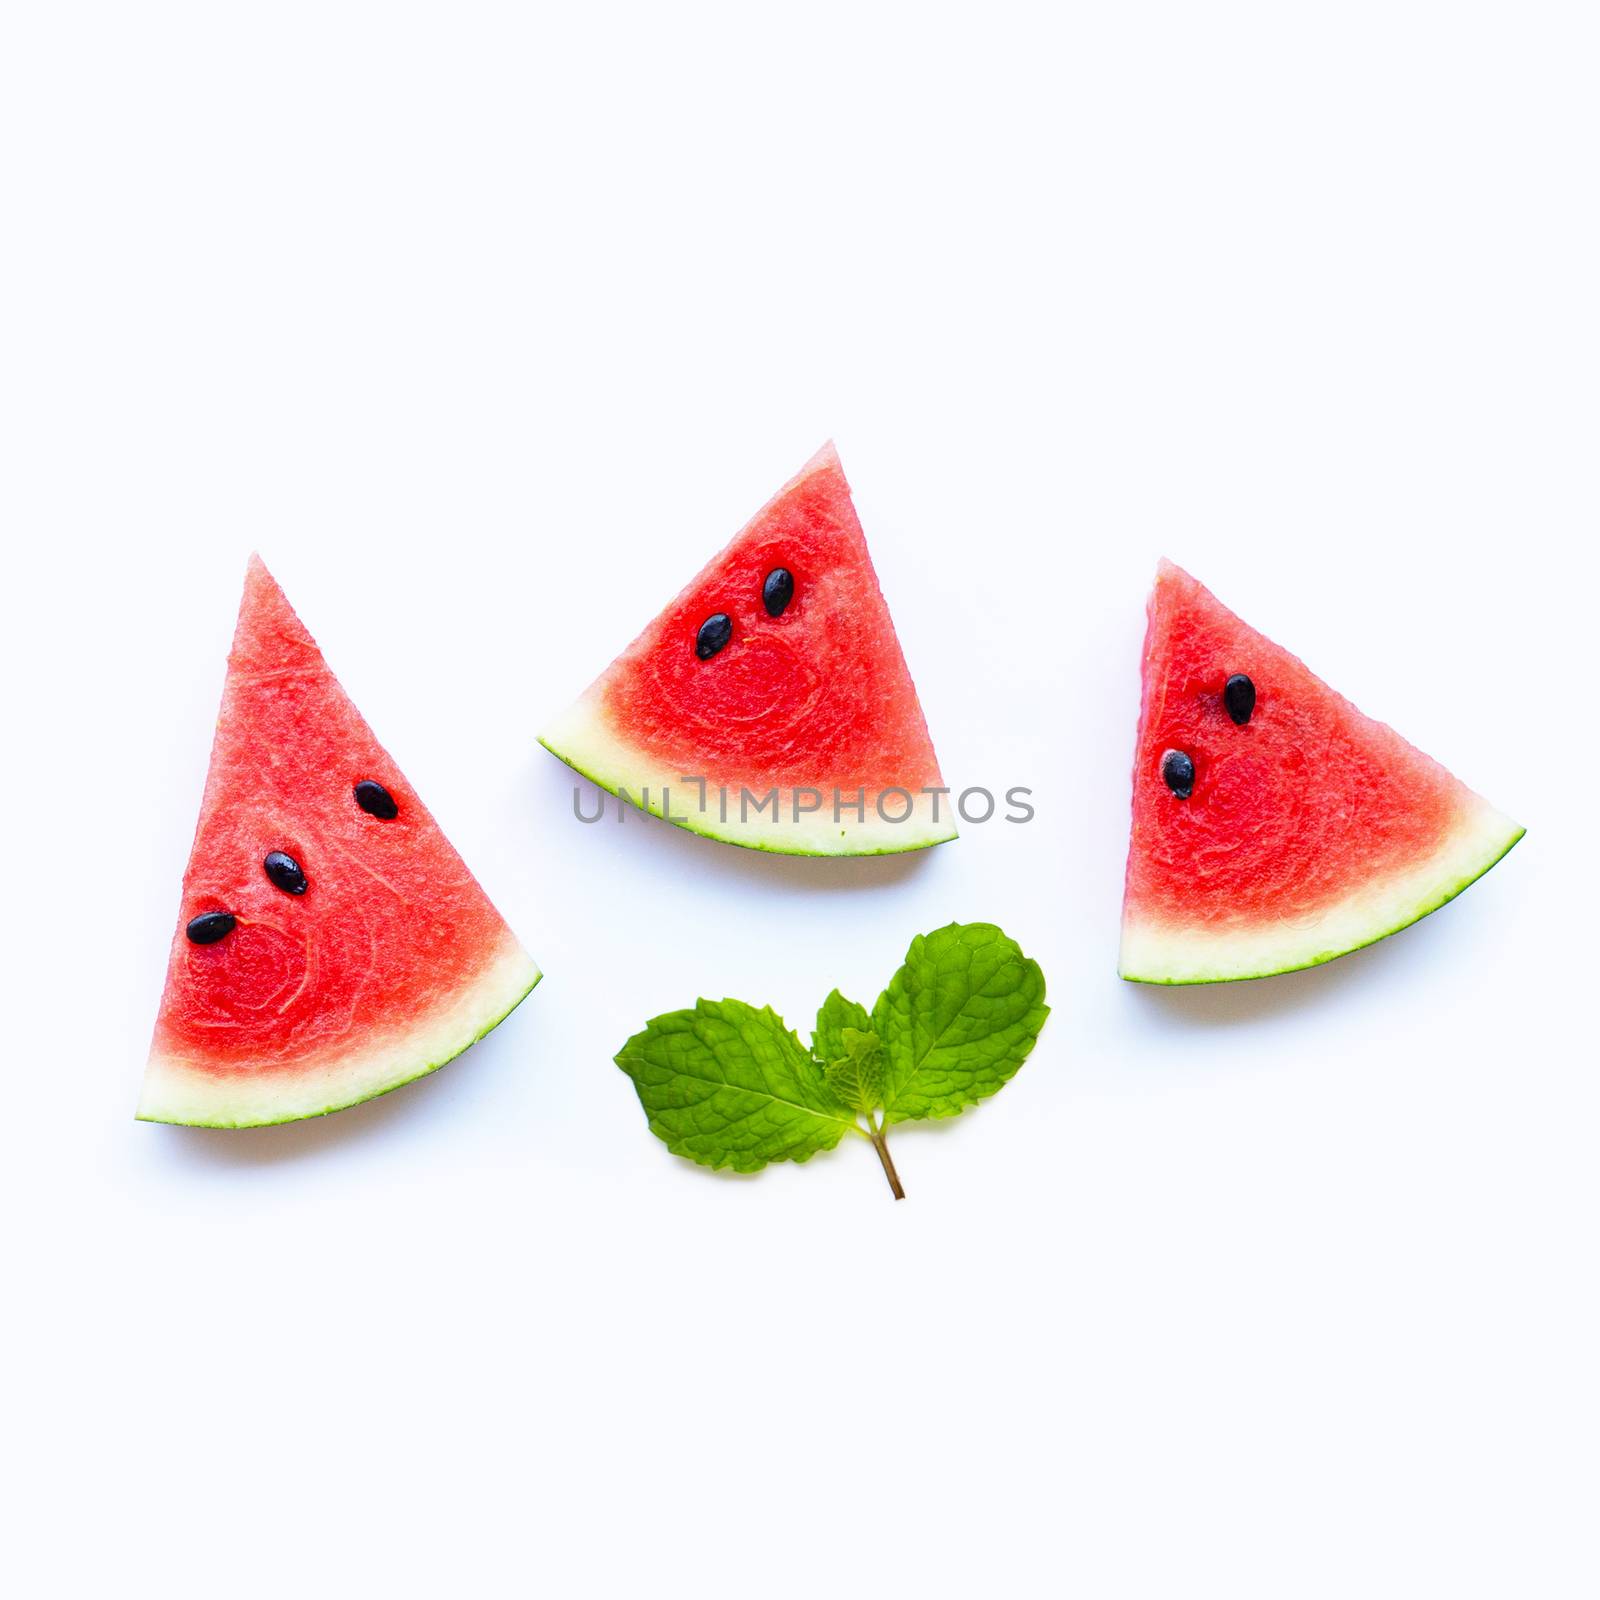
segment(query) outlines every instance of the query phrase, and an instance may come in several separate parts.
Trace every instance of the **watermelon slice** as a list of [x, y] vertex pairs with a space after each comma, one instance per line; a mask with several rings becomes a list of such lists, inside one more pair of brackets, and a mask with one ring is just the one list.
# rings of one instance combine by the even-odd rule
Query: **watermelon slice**
[[539, 740], [564, 762], [608, 791], [705, 837], [777, 853], [812, 855], [880, 854], [918, 849], [956, 837], [952, 807], [836, 451], [829, 443], [777, 494]]
[[1443, 905], [1499, 861], [1525, 831], [1386, 726], [1362, 714], [1284, 650], [1241, 621], [1189, 574], [1163, 561], [1149, 604], [1119, 971], [1128, 980], [1162, 984], [1200, 983], [1260, 977], [1323, 963], [1396, 932]]
[[143, 1120], [229, 1128], [278, 1123], [334, 1111], [386, 1092], [445, 1064], [494, 1027], [526, 996], [541, 975], [330, 671], [320, 651], [259, 558], [251, 557], [197, 827], [184, 882], [180, 914], [138, 1113]]

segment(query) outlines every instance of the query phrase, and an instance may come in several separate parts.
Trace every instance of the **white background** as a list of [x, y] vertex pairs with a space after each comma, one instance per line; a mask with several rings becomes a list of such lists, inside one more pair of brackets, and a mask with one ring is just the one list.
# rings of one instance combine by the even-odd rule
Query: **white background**
[[[4, 1057], [6, 1574], [16, 1595], [1594, 1596], [1597, 1556], [1595, 932], [1593, 666], [1597, 415], [1596, 39], [1588, 6], [1440, 4], [1007, 7], [77, 6], [8, 6], [0, 32], [0, 514], [6, 557], [8, 1047]], [[325, 1122], [230, 1136], [132, 1121], [246, 553], [259, 546], [353, 694], [548, 974], [500, 1032], [436, 1077]], [[1482, 883], [1422, 926], [1325, 970], [1222, 990], [1162, 993], [1122, 985], [1114, 969], [1143, 598], [1162, 552], [1529, 826], [1528, 839]], [[983, 827], [922, 858], [855, 863], [762, 859], [641, 820], [580, 827], [567, 774], [532, 736], [826, 436], [837, 439], [949, 781], [1036, 789], [1037, 822]], [[953, 1125], [899, 1134], [900, 1206], [864, 1146], [741, 1181], [668, 1156], [609, 1056], [647, 1017], [705, 994], [769, 1002], [803, 1030], [831, 984], [870, 1002], [915, 933], [954, 919], [998, 920], [1044, 965], [1055, 1014], [1006, 1092]]]

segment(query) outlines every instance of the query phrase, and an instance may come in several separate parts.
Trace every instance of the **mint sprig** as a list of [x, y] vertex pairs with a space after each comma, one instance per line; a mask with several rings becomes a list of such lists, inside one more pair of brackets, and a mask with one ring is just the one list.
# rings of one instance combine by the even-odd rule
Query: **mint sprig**
[[1004, 1087], [1029, 1053], [1048, 1014], [1043, 973], [999, 927], [980, 923], [950, 925], [913, 940], [906, 959], [871, 1011], [833, 990], [820, 1007], [809, 1052], [769, 1007], [758, 1010], [738, 1000], [698, 1000], [693, 1008], [656, 1017], [626, 1043], [614, 1060], [632, 1080], [653, 1131], [673, 1152], [710, 1167], [751, 1173], [776, 1160], [805, 1161], [851, 1134], [872, 1142], [896, 1199], [905, 1197], [886, 1141], [889, 1125], [912, 1120], [952, 1117]]

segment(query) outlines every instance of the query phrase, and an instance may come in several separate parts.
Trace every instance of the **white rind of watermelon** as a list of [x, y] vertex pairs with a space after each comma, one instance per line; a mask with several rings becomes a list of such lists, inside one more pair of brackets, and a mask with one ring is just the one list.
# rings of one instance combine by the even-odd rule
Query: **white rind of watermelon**
[[1171, 926], [1130, 913], [1124, 918], [1119, 973], [1128, 981], [1162, 985], [1213, 983], [1265, 977], [1323, 964], [1401, 931], [1451, 900], [1495, 865], [1523, 836], [1525, 829], [1480, 799], [1427, 858], [1399, 874], [1390, 874], [1309, 915], [1214, 930]]
[[429, 1014], [404, 1031], [313, 1064], [290, 1067], [203, 1067], [170, 1055], [151, 1054], [137, 1114], [138, 1120], [206, 1127], [239, 1128], [277, 1124], [338, 1111], [396, 1089], [443, 1066], [495, 1028], [535, 987], [543, 974], [521, 946], [512, 939], [476, 980], [442, 999]]
[[[794, 789], [781, 790], [777, 820], [770, 804], [757, 816], [754, 803], [767, 792], [752, 784], [748, 815], [741, 821], [741, 785], [728, 783], [726, 820], [715, 775], [706, 775], [706, 805], [700, 803], [699, 776], [661, 765], [659, 759], [625, 741], [607, 720], [598, 691], [590, 690], [539, 736], [539, 742], [567, 765], [612, 795], [625, 791], [629, 801], [653, 815], [706, 838], [771, 853], [804, 856], [860, 856], [915, 851], [957, 838], [954, 794], [934, 796], [915, 791], [888, 792], [884, 809], [897, 818], [906, 808], [905, 793], [913, 797], [907, 820], [890, 822], [879, 818], [871, 792], [866, 796], [864, 821], [856, 816], [853, 793], [843, 794], [839, 820], [834, 820], [834, 791], [820, 787], [821, 809], [794, 814]], [[670, 794], [670, 817], [662, 795]]]

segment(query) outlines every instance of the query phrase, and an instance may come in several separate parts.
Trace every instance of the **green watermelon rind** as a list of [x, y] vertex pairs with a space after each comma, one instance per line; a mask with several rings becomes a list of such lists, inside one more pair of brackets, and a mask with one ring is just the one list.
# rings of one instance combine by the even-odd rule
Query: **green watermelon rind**
[[[1374, 902], [1363, 927], [1354, 911], [1348, 913], [1354, 925], [1349, 935], [1321, 941], [1300, 931], [1282, 938], [1275, 953], [1268, 933], [1257, 934], [1263, 953], [1252, 961], [1223, 961], [1219, 954], [1239, 938], [1234, 934], [1212, 936], [1186, 929], [1171, 933], [1139, 926], [1136, 918], [1125, 919], [1119, 975], [1130, 983], [1166, 987], [1249, 981], [1321, 966], [1375, 944], [1416, 924], [1461, 894], [1500, 862], [1525, 835], [1525, 829], [1482, 801], [1465, 825], [1426, 864], [1401, 880], [1405, 885], [1428, 884], [1420, 893], [1413, 887], [1359, 891], [1318, 918], [1319, 927], [1366, 896]], [[1130, 945], [1143, 946], [1144, 954], [1130, 956]]]
[[[699, 786], [685, 783], [683, 772], [662, 767], [654, 757], [627, 744], [608, 726], [592, 690], [537, 739], [539, 743], [575, 772], [613, 796], [624, 796], [635, 808], [694, 834], [717, 842], [776, 855], [845, 858], [911, 853], [958, 838], [954, 817], [955, 796], [943, 795], [941, 821], [932, 820], [926, 797], [918, 795], [918, 810], [902, 824], [872, 818], [863, 823], [850, 816], [836, 823], [827, 807], [800, 820], [724, 823], [709, 804], [702, 813], [695, 803]], [[670, 791], [672, 816], [668, 816], [660, 797], [664, 788]], [[745, 785], [762, 794], [771, 786], [756, 780]], [[649, 804], [640, 804], [646, 790]]]
[[[223, 1129], [280, 1126], [332, 1114], [381, 1097], [433, 1073], [460, 1056], [509, 1017], [541, 981], [543, 973], [519, 945], [503, 954], [487, 979], [476, 986], [494, 995], [487, 1005], [493, 1015], [471, 1017], [471, 1007], [458, 996], [452, 1011], [467, 1010], [470, 1018], [449, 1029], [446, 1043], [412, 1052], [407, 1042], [442, 1026], [437, 1019], [384, 1046], [381, 1057], [406, 1063], [349, 1095], [330, 1087], [328, 1095], [293, 1098], [295, 1088], [311, 1080], [335, 1083], [349, 1075], [349, 1063], [362, 1057], [359, 1051], [301, 1070], [268, 1069], [257, 1078], [243, 1076], [249, 1069], [234, 1069], [225, 1075], [154, 1057], [135, 1120], [171, 1125]], [[236, 1096], [230, 1112], [228, 1085], [247, 1082], [259, 1104], [246, 1108], [245, 1101], [253, 1096]], [[286, 1086], [279, 1105], [272, 1106], [263, 1086], [274, 1083]]]

